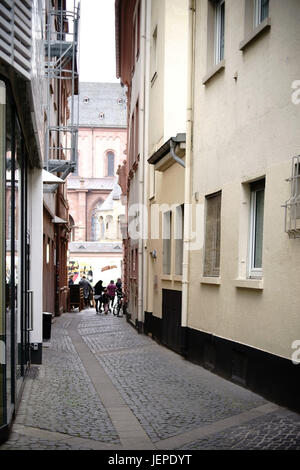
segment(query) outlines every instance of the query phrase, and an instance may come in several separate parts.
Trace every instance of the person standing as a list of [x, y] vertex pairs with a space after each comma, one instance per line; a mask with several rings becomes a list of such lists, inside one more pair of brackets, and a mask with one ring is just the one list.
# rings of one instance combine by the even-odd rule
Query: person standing
[[109, 285], [107, 287], [107, 291], [110, 298], [111, 306], [112, 309], [113, 307], [115, 296], [115, 294], [117, 289], [116, 285], [115, 285], [113, 280], [111, 280]]
[[104, 308], [104, 312], [107, 316], [109, 308], [110, 297], [108, 293], [107, 288], [105, 288], [103, 292], [102, 299]]
[[118, 277], [116, 284], [117, 290], [122, 290], [122, 280], [119, 278]]
[[92, 287], [88, 280], [87, 280], [85, 276], [82, 276], [81, 280], [80, 280], [79, 284], [83, 289], [85, 305], [87, 307], [89, 306], [89, 302], [90, 292], [92, 289]]
[[[102, 297], [103, 292], [105, 288], [104, 288], [102, 279], [101, 281], [100, 279], [96, 284], [94, 290], [95, 288], [95, 293], [94, 298], [96, 305], [96, 313], [101, 313], [101, 307], [103, 302]], [[98, 305], [99, 302], [99, 307]]]

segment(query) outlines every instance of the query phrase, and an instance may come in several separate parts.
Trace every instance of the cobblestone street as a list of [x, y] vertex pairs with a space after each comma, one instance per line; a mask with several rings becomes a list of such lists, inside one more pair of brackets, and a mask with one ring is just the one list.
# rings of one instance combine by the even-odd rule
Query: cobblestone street
[[241, 387], [222, 379], [199, 366], [189, 363], [180, 356], [154, 342], [151, 338], [139, 334], [122, 318], [94, 314], [96, 310], [90, 309], [82, 312], [65, 314], [57, 318], [52, 326], [52, 339], [43, 347], [43, 365], [32, 367], [26, 382], [22, 400], [9, 441], [0, 446], [0, 450], [40, 449], [45, 450], [83, 449], [116, 450], [145, 450], [258, 449], [300, 449], [300, 415], [271, 403]]

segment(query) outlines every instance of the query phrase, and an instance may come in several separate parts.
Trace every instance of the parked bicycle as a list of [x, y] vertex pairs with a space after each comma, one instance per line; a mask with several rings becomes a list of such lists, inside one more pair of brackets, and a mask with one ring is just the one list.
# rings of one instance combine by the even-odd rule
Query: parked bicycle
[[116, 294], [117, 296], [117, 301], [114, 306], [113, 309], [113, 314], [116, 316], [123, 316], [124, 295], [125, 294], [121, 291], [123, 290], [117, 290]]

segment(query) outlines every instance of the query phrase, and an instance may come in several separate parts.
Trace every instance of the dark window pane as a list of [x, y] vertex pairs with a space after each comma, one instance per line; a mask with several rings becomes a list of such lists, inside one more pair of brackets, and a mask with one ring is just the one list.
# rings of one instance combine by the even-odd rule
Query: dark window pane
[[266, 18], [268, 17], [269, 13], [269, 0], [261, 0], [261, 5], [260, 18], [260, 22], [261, 22]]
[[110, 151], [107, 155], [107, 176], [114, 176], [114, 154], [111, 152]]
[[262, 256], [263, 234], [263, 229], [264, 207], [264, 190], [260, 190], [256, 192], [255, 215], [255, 230], [254, 253], [254, 268], [262, 268]]
[[224, 59], [224, 51], [225, 33], [225, 3], [221, 3], [223, 4], [220, 7], [220, 61]]

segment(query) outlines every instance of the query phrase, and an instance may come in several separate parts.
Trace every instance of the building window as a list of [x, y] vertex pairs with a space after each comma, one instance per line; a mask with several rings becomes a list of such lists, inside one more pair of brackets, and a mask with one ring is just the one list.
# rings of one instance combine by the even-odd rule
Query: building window
[[269, 15], [269, 0], [255, 0], [255, 8], [254, 15], [255, 13], [254, 22], [255, 26], [257, 26], [265, 20]]
[[216, 0], [215, 5], [215, 42], [214, 40], [215, 48], [215, 64], [217, 64], [223, 60], [224, 58], [225, 31], [225, 0]]
[[220, 277], [220, 251], [221, 229], [221, 192], [214, 194], [206, 197], [206, 217], [205, 240], [204, 267], [204, 277]]
[[131, 120], [130, 133], [129, 152], [129, 162], [130, 170], [134, 160], [134, 140], [135, 122], [134, 113], [132, 113]]
[[134, 160], [135, 162], [138, 158], [139, 152], [139, 101], [137, 101], [135, 108], [135, 117], [134, 142]]
[[108, 152], [107, 155], [107, 176], [114, 176], [115, 168], [114, 169], [115, 163], [115, 156], [113, 152]]
[[141, 4], [139, 1], [136, 18], [137, 25], [137, 29], [136, 48], [136, 59], [138, 59], [140, 51], [140, 44], [141, 26]]
[[168, 211], [163, 214], [163, 274], [167, 275], [171, 274], [171, 249], [172, 215], [172, 211]]
[[176, 208], [176, 215], [175, 240], [175, 274], [180, 275], [182, 275], [183, 251], [184, 231], [184, 205], [182, 204]]
[[264, 210], [265, 179], [264, 179], [257, 182], [250, 184], [251, 200], [250, 227], [250, 236], [249, 245], [250, 249], [249, 258], [249, 278], [262, 278], [262, 263], [263, 241], [263, 232]]
[[151, 83], [153, 83], [157, 75], [157, 30], [157, 26], [156, 26], [153, 32], [152, 36], [152, 40], [151, 63]]

